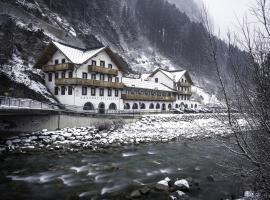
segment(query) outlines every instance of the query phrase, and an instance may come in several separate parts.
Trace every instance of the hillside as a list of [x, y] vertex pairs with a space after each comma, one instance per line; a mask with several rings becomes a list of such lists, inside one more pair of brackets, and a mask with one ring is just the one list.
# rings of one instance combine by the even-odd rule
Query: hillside
[[[89, 1], [83, 0], [59, 0], [55, 1], [49, 0], [0, 0], [0, 40], [1, 44], [0, 53], [2, 68], [1, 76], [11, 80], [9, 88], [12, 88], [13, 95], [23, 96], [23, 93], [16, 92], [16, 88], [13, 84], [21, 84], [27, 87], [24, 96], [28, 96], [29, 92], [33, 91], [35, 99], [52, 100], [52, 96], [48, 93], [41, 80], [39, 71], [31, 68], [46, 45], [51, 40], [58, 40], [82, 47], [91, 47], [103, 45], [109, 45], [117, 54], [123, 58], [122, 64], [134, 73], [140, 73], [150, 71], [157, 67], [176, 69], [184, 68], [191, 71], [197, 85], [204, 87], [210, 92], [217, 92], [215, 73], [209, 62], [207, 51], [207, 42], [205, 38], [207, 32], [203, 26], [196, 18], [198, 9], [193, 1], [181, 0], [175, 5], [175, 1], [170, 0], [171, 4], [165, 0], [93, 0]], [[0, 84], [0, 92], [7, 90], [7, 85]], [[220, 60], [226, 62], [224, 56], [220, 53]], [[226, 48], [225, 44], [219, 40], [222, 47]], [[180, 5], [186, 5], [183, 9]], [[224, 71], [228, 70], [224, 66]]]

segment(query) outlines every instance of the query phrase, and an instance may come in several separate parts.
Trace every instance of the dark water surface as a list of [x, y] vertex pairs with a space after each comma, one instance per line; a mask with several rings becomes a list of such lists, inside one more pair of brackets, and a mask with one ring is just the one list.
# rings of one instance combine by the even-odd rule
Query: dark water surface
[[[190, 194], [191, 199], [197, 199], [213, 200], [227, 198], [234, 194], [237, 198], [242, 195], [246, 182], [237, 175], [232, 175], [232, 170], [223, 167], [226, 163], [235, 161], [235, 157], [221, 144], [212, 140], [204, 140], [202, 141], [189, 141], [166, 144], [145, 145], [136, 147], [131, 147], [107, 153], [81, 152], [77, 153], [49, 152], [46, 151], [38, 153], [2, 156], [0, 166], [0, 199], [4, 200], [31, 199], [45, 200], [52, 199], [128, 199], [129, 194], [135, 189], [141, 188], [143, 184], [150, 185], [155, 183], [167, 177], [174, 179], [179, 179], [191, 177], [199, 182], [201, 190], [199, 192]], [[148, 195], [142, 199], [164, 199], [168, 198], [168, 194], [162, 195]], [[215, 180], [213, 183], [207, 176], [213, 176]]]

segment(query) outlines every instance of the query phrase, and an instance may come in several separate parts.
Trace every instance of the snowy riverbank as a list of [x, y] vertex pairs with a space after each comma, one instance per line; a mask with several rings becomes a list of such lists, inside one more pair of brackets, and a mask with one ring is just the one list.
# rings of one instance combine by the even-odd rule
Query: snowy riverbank
[[[229, 128], [226, 115], [222, 114], [217, 115], [213, 114], [193, 114], [175, 115], [171, 114], [165, 115], [159, 114], [161, 115], [154, 115], [144, 116], [138, 121], [134, 123], [121, 125], [121, 124], [100, 125], [96, 127], [67, 128], [57, 131], [49, 131], [45, 130], [41, 131], [9, 138], [1, 142], [1, 151], [18, 151], [41, 150], [47, 149], [50, 150], [63, 150], [78, 151], [78, 149], [87, 149], [94, 150], [105, 149], [113, 147], [119, 147], [125, 145], [145, 143], [153, 143], [168, 142], [180, 139], [199, 139], [208, 138], [216, 136], [227, 136], [232, 132]], [[243, 120], [239, 120], [240, 124]]]

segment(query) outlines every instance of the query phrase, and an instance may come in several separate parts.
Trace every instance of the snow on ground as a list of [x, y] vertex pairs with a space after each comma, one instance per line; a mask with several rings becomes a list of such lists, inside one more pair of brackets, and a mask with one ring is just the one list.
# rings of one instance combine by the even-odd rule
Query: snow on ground
[[99, 130], [95, 127], [67, 128], [57, 131], [49, 131], [45, 130], [38, 132], [10, 138], [3, 142], [5, 146], [8, 150], [37, 149], [68, 149], [70, 150], [74, 148], [76, 149], [80, 148], [91, 149], [95, 150], [113, 147], [120, 147], [124, 145], [147, 143], [153, 143], [168, 142], [183, 139], [196, 139], [209, 138], [217, 136], [226, 136], [232, 133], [228, 126], [225, 114], [219, 114], [218, 118], [215, 114], [177, 115], [171, 114], [163, 115], [152, 115], [144, 116], [136, 122], [124, 125], [118, 129], [118, 125], [111, 125], [110, 129], [103, 130]]

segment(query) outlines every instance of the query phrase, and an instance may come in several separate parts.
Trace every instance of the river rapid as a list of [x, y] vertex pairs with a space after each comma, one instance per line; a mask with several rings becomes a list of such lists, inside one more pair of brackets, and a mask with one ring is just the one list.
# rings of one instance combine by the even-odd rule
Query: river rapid
[[[146, 186], [151, 188], [159, 181], [167, 177], [173, 180], [184, 179], [188, 178], [196, 181], [198, 185], [198, 189], [187, 194], [191, 200], [201, 200], [234, 199], [243, 196], [244, 191], [249, 189], [249, 184], [251, 181], [237, 173], [230, 165], [239, 161], [238, 159], [225, 148], [222, 142], [212, 139], [203, 139], [199, 141], [187, 140], [162, 144], [148, 144], [136, 146], [132, 145], [104, 152], [94, 152], [90, 150], [84, 150], [76, 152], [54, 151], [47, 151], [30, 152], [22, 154], [13, 153], [0, 156], [0, 199], [7, 200], [34, 199], [43, 200], [58, 199], [62, 200], [81, 199], [131, 199], [131, 192]], [[147, 195], [141, 197], [138, 199], [170, 199], [168, 192], [161, 192], [150, 189]], [[229, 139], [224, 139], [226, 144]]]

